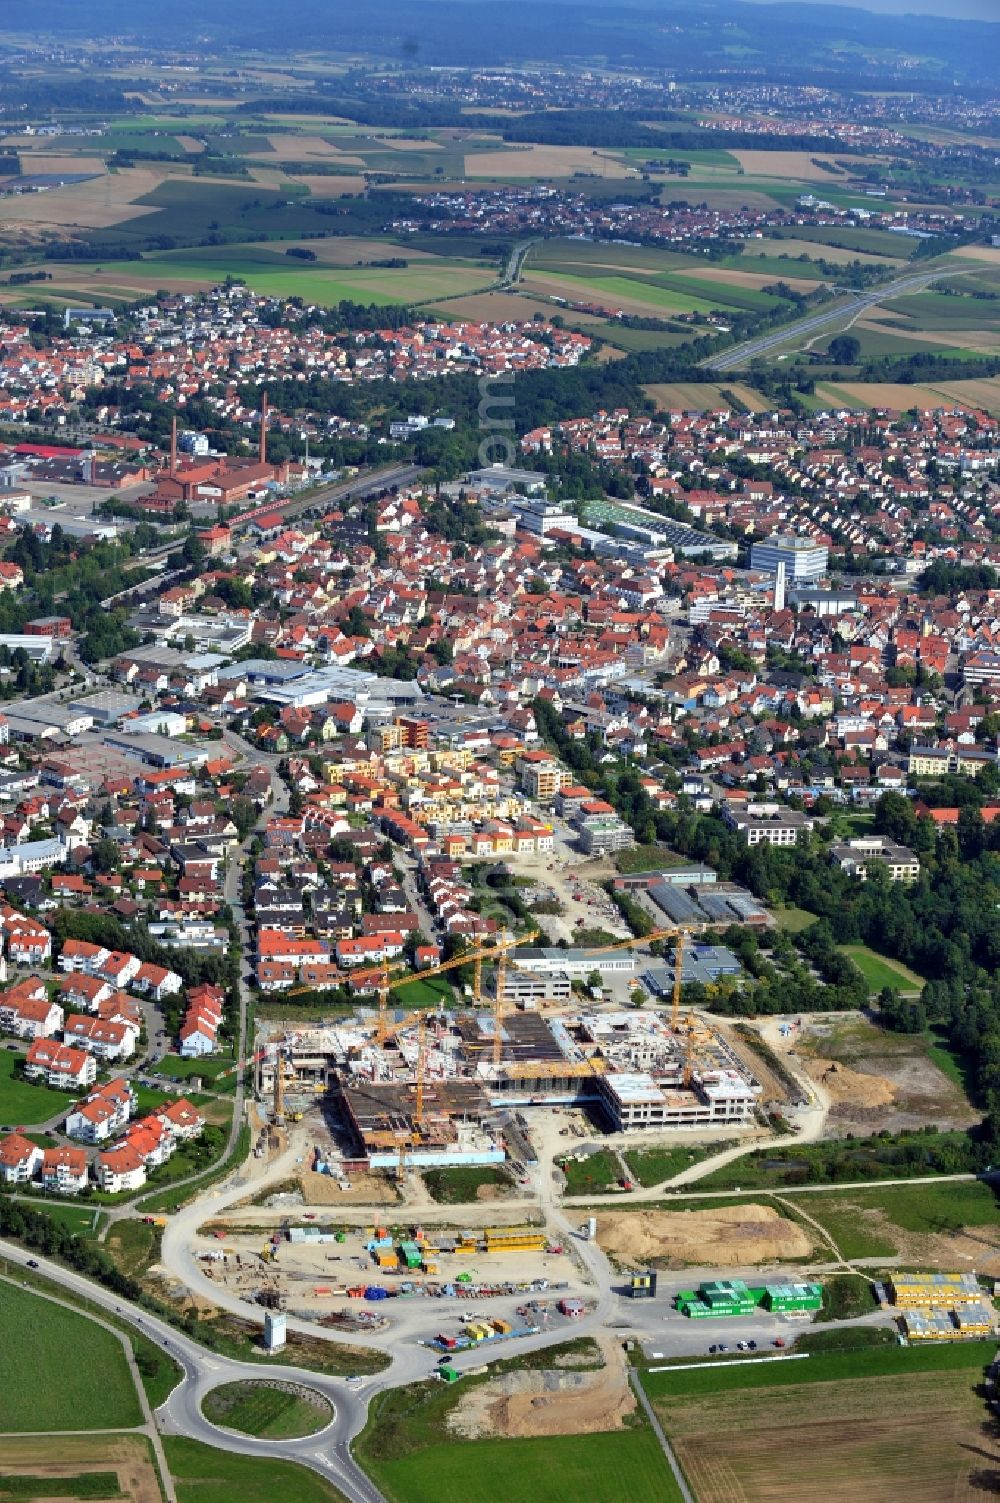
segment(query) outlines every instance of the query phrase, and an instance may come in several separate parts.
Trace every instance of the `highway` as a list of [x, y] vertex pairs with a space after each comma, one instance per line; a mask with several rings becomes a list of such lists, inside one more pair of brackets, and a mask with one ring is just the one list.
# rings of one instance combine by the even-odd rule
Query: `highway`
[[794, 339], [817, 332], [844, 319], [852, 320], [865, 311], [887, 300], [912, 292], [922, 290], [941, 276], [955, 276], [954, 268], [949, 267], [908, 275], [860, 294], [853, 298], [830, 305], [815, 313], [767, 334], [752, 339], [701, 362], [701, 368], [719, 372], [726, 372], [743, 366], [756, 357], [765, 354]]

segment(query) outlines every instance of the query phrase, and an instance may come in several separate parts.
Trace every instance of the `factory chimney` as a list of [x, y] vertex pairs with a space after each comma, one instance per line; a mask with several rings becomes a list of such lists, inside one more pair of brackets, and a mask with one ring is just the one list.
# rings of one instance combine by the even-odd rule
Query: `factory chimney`
[[259, 460], [261, 465], [266, 464], [266, 446], [267, 442], [266, 433], [268, 413], [268, 400], [267, 393], [263, 392], [261, 399], [260, 431]]
[[786, 565], [784, 561], [779, 561], [777, 565], [774, 593], [774, 610], [778, 612], [783, 611], [785, 607], [786, 579]]
[[171, 424], [170, 456], [169, 463], [169, 473], [170, 477], [176, 476], [177, 460], [177, 418], [174, 414]]

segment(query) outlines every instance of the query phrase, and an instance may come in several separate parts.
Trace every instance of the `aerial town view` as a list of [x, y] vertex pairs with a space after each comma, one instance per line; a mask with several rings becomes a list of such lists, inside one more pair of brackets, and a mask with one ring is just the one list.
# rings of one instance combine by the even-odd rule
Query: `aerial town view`
[[37, 0], [0, 32], [0, 1503], [984, 1503], [1000, 1491], [1000, 12], [995, 0], [546, 0], [264, 4], [264, 0]]

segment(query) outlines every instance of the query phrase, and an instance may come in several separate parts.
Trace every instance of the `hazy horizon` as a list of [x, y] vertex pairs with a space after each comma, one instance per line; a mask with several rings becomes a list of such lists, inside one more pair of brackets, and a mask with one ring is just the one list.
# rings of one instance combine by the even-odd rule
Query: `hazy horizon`
[[[910, 14], [964, 20], [972, 20], [1000, 24], [1000, 0], [793, 0], [793, 3], [804, 5], [845, 6], [870, 12], [880, 16]], [[751, 0], [751, 3], [762, 5], [782, 3], [782, 0]]]

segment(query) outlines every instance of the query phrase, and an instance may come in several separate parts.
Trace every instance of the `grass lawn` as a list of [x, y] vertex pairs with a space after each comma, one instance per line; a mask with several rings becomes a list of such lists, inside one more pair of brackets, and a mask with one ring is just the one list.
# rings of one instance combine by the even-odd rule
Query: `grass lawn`
[[276, 1498], [287, 1503], [344, 1503], [342, 1494], [306, 1468], [274, 1460], [264, 1455], [245, 1456], [224, 1452], [196, 1441], [175, 1437], [165, 1437], [163, 1442], [168, 1465], [174, 1480], [179, 1503], [233, 1503], [234, 1498], [243, 1503], [273, 1503]]
[[32, 1205], [32, 1209], [36, 1209], [53, 1221], [79, 1236], [96, 1236], [100, 1231], [105, 1215], [98, 1207], [44, 1200]]
[[[840, 1185], [879, 1180], [910, 1179], [937, 1173], [970, 1172], [973, 1164], [968, 1134], [962, 1130], [926, 1133], [919, 1129], [892, 1135], [833, 1139], [776, 1148], [766, 1146], [713, 1170], [698, 1182], [698, 1189], [771, 1189], [788, 1194], [803, 1186], [829, 1184], [832, 1192]], [[900, 1186], [902, 1191], [920, 1187]]]
[[898, 1253], [907, 1233], [918, 1235], [949, 1235], [965, 1227], [971, 1228], [996, 1226], [999, 1210], [993, 1190], [985, 1183], [967, 1181], [906, 1185], [803, 1196], [795, 1201], [827, 1229], [846, 1258], [892, 1257]]
[[615, 861], [618, 872], [625, 874], [630, 873], [664, 871], [679, 866], [690, 865], [681, 856], [658, 845], [639, 845], [616, 854]]
[[623, 1156], [636, 1181], [643, 1187], [651, 1187], [675, 1176], [691, 1166], [733, 1145], [729, 1142], [718, 1142], [709, 1149], [701, 1147], [664, 1147], [625, 1150]]
[[106, 1241], [106, 1249], [120, 1270], [131, 1277], [139, 1279], [159, 1256], [162, 1233], [162, 1228], [139, 1219], [124, 1219], [114, 1223], [110, 1229]]
[[[23, 1289], [0, 1282], [0, 1329], [3, 1333], [3, 1379], [0, 1385], [0, 1431], [11, 1432], [74, 1429], [81, 1430], [137, 1426], [142, 1418], [132, 1379], [118, 1340], [84, 1316], [59, 1307]], [[86, 1353], [86, 1360], [70, 1360], [72, 1354]]]
[[[237, 1077], [233, 1067], [236, 1061], [230, 1056], [218, 1056], [200, 1060], [183, 1058], [169, 1053], [161, 1059], [155, 1068], [145, 1072], [152, 1077], [161, 1076], [185, 1081], [197, 1076], [213, 1090], [224, 1092], [234, 1091]], [[165, 1099], [161, 1094], [159, 1101]]]
[[793, 906], [789, 906], [775, 909], [774, 915], [778, 928], [794, 934], [800, 932], [816, 921], [817, 916], [809, 911]]
[[72, 1099], [70, 1095], [27, 1082], [13, 1072], [21, 1056], [3, 1049], [0, 1053], [0, 1126], [31, 1125], [44, 1122], [59, 1113], [68, 1111]]
[[609, 1151], [601, 1150], [580, 1161], [568, 1161], [562, 1166], [567, 1180], [567, 1195], [585, 1195], [603, 1192], [609, 1185], [616, 1186], [621, 1176], [617, 1160]]
[[497, 1186], [509, 1189], [512, 1182], [509, 1174], [502, 1166], [484, 1165], [480, 1166], [456, 1166], [430, 1169], [423, 1174], [424, 1182], [433, 1200], [443, 1204], [459, 1204], [478, 1200], [480, 1186]]
[[975, 1080], [975, 1062], [971, 1057], [955, 1052], [948, 1043], [944, 1031], [933, 1027], [926, 1036], [928, 1058], [941, 1070], [944, 1075], [961, 1089], [965, 1096], [971, 1099]]
[[529, 1439], [507, 1439], [431, 1445], [401, 1460], [382, 1459], [368, 1468], [392, 1503], [440, 1503], [441, 1499], [468, 1496], [470, 1479], [474, 1478], [476, 1503], [577, 1503], [584, 1498], [590, 1503], [675, 1503], [681, 1497], [656, 1439], [650, 1431], [629, 1431]]
[[864, 945], [852, 944], [837, 947], [852, 960], [862, 973], [871, 993], [876, 993], [887, 987], [897, 991], [921, 991], [925, 980], [899, 962], [882, 957]]
[[207, 1394], [202, 1405], [205, 1416], [215, 1424], [261, 1438], [270, 1439], [297, 1438], [312, 1434], [326, 1426], [333, 1418], [332, 1407], [319, 1396], [304, 1388], [300, 1394], [273, 1388], [264, 1383], [235, 1382], [221, 1385]]
[[750, 1363], [733, 1359], [706, 1367], [681, 1366], [668, 1372], [643, 1371], [642, 1383], [651, 1400], [666, 1399], [676, 1395], [727, 1393], [734, 1390], [794, 1386], [917, 1372], [976, 1371], [988, 1365], [995, 1354], [996, 1342], [979, 1341], [938, 1346], [882, 1346], [816, 1354], [800, 1360]]
[[[454, 1004], [454, 991], [450, 982], [444, 978], [435, 977], [427, 979], [414, 979], [394, 989], [390, 994], [390, 1000], [398, 1007], [410, 1010], [426, 1007], [432, 1008], [444, 1006], [449, 1007]], [[509, 915], [504, 908], [503, 913], [505, 919], [509, 919]]]

